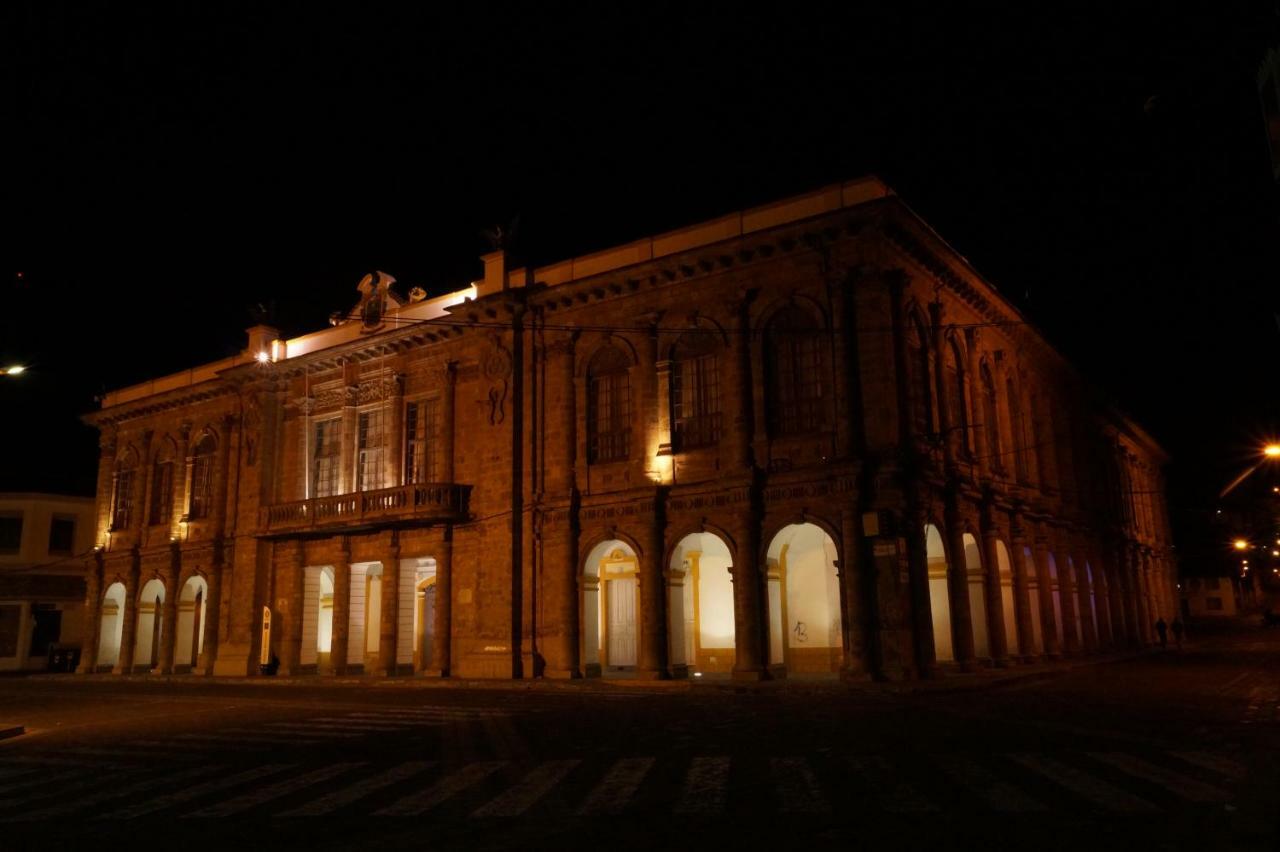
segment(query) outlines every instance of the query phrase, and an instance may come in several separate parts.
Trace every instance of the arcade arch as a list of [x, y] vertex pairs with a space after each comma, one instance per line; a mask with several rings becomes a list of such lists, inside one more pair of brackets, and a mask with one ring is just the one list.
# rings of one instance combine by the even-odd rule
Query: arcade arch
[[670, 564], [671, 583], [670, 612], [672, 665], [678, 671], [684, 667], [696, 676], [705, 673], [732, 671], [736, 658], [734, 600], [731, 574], [732, 556], [728, 546], [718, 535], [707, 531], [685, 535], [673, 549]]
[[841, 616], [839, 578], [836, 566], [838, 557], [835, 541], [820, 527], [811, 523], [789, 524], [775, 535], [767, 551], [769, 631], [769, 661], [771, 665], [784, 664], [789, 673], [839, 672], [843, 657], [843, 628]]
[[977, 541], [974, 535], [967, 533], [962, 535], [966, 573], [966, 586], [969, 598], [974, 644], [974, 653], [979, 658], [987, 658], [991, 656], [987, 616], [986, 593], [986, 578]]
[[1015, 606], [1015, 592], [1012, 566], [1009, 551], [1003, 540], [997, 539], [995, 545], [997, 566], [1000, 585], [1002, 616], [1007, 648], [1011, 653], [1021, 654], [1026, 652], [1022, 649], [1017, 629]]
[[950, 662], [955, 659], [951, 629], [951, 618], [948, 591], [948, 566], [946, 553], [941, 533], [934, 524], [926, 524], [925, 531], [929, 599], [933, 628], [935, 657], [938, 662]]
[[1030, 625], [1031, 653], [1038, 655], [1043, 654], [1045, 648], [1042, 621], [1039, 578], [1034, 566], [1034, 557], [1031, 547], [1025, 545], [1023, 549], [1024, 563], [1026, 570], [1026, 584]]
[[158, 666], [162, 635], [162, 612], [166, 592], [164, 584], [159, 578], [153, 578], [144, 585], [139, 595], [137, 609], [137, 622], [134, 655], [134, 668], [148, 671]]
[[588, 554], [583, 567], [583, 661], [588, 675], [598, 676], [606, 670], [633, 670], [637, 663], [639, 614], [638, 559], [634, 548], [617, 538], [599, 542]]
[[199, 656], [203, 649], [207, 607], [208, 587], [204, 578], [199, 575], [194, 575], [185, 582], [179, 597], [174, 652], [174, 664], [177, 671], [194, 671], [198, 665]]
[[112, 668], [118, 661], [120, 652], [124, 621], [127, 616], [126, 609], [126, 592], [124, 584], [118, 581], [111, 584], [104, 594], [101, 615], [98, 654], [95, 665], [100, 668]]

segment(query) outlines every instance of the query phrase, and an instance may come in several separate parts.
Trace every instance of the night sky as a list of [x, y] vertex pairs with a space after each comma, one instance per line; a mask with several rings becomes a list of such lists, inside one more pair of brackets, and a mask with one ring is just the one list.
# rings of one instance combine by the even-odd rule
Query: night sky
[[519, 13], [472, 3], [467, 17], [435, 10], [321, 13], [311, 4], [190, 4], [145, 11], [115, 3], [74, 12], [59, 4], [6, 4], [0, 34], [11, 96], [5, 99], [5, 297], [0, 305], [0, 360], [32, 365], [21, 379], [0, 379], [0, 425], [7, 450], [0, 468], [0, 489], [93, 493], [96, 434], [77, 420], [102, 392], [242, 350], [256, 304], [267, 308], [286, 335], [322, 327], [330, 313], [354, 305], [360, 275], [378, 268], [434, 294], [479, 278], [483, 228], [521, 218], [516, 251], [533, 263], [558, 260], [864, 174], [877, 173], [1034, 321], [1063, 353], [1173, 453], [1171, 505], [1184, 564], [1214, 551], [1207, 520], [1219, 489], [1243, 467], [1263, 436], [1280, 434], [1280, 220], [1254, 78], [1268, 44], [1280, 44], [1277, 4], [1213, 5], [1213, 15], [1176, 18], [1167, 4], [1136, 14], [1053, 5], [1051, 17], [858, 11], [790, 4], [760, 13], [738, 3], [700, 12], [655, 2], [627, 12], [597, 3], [574, 12], [538, 3]]

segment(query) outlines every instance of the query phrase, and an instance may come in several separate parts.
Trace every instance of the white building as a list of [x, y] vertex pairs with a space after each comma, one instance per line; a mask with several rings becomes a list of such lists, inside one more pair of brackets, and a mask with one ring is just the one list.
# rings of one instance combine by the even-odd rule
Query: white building
[[34, 493], [0, 493], [0, 671], [46, 669], [50, 647], [79, 647], [82, 641], [85, 588], [84, 557], [92, 550], [95, 526], [94, 498]]

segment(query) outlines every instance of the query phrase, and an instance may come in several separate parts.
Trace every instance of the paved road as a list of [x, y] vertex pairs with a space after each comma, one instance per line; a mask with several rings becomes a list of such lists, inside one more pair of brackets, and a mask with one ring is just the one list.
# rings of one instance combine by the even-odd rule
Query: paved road
[[687, 847], [708, 842], [789, 847], [972, 848], [978, 844], [1041, 849], [1274, 849], [1280, 840], [1280, 632], [1251, 629], [1207, 637], [1185, 649], [1096, 666], [1077, 666], [1061, 676], [993, 688], [953, 690], [964, 678], [912, 693], [801, 683], [742, 692], [710, 688], [677, 691], [614, 685], [593, 688], [469, 690], [377, 685], [119, 681], [66, 676], [0, 680], [0, 722], [21, 721], [31, 733], [0, 743], [0, 849], [54, 849], [113, 841], [139, 848], [325, 849], [466, 847], [470, 848]]

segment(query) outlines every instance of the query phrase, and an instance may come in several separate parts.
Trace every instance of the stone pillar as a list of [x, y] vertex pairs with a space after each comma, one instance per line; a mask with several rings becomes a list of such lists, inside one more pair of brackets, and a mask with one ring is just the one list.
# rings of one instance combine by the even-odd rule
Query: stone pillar
[[[655, 378], [656, 434], [657, 458], [646, 459], [647, 472], [652, 476], [656, 475], [659, 481], [667, 479], [665, 465], [658, 460], [665, 457], [670, 459], [670, 464], [674, 465], [673, 429], [671, 410], [671, 377], [672, 361], [665, 359], [660, 359], [655, 362]], [[656, 464], [656, 469], [647, 469]]]
[[905, 532], [908, 569], [913, 619], [912, 630], [915, 646], [915, 657], [917, 668], [922, 678], [936, 677], [939, 673], [933, 629], [928, 574], [927, 547], [925, 535], [926, 516], [921, 509], [919, 497], [911, 497], [905, 517], [907, 528]]
[[334, 565], [334, 597], [330, 660], [330, 673], [341, 676], [347, 673], [348, 652], [349, 648], [351, 575], [349, 542], [344, 538], [341, 543], [339, 553]]
[[[1097, 620], [1098, 644], [1099, 650], [1112, 648], [1116, 644], [1111, 615], [1111, 600], [1110, 585], [1105, 564], [1101, 559], [1095, 558], [1093, 562], [1094, 568], [1094, 592], [1097, 605]], [[1094, 552], [1096, 558], [1097, 551]]]
[[121, 645], [113, 673], [132, 674], [138, 616], [138, 600], [140, 593], [140, 555], [136, 546], [131, 553], [131, 564], [125, 586], [125, 598], [120, 617], [124, 619], [122, 629]]
[[735, 626], [735, 662], [732, 677], [737, 680], [759, 680], [764, 677], [766, 657], [763, 652], [763, 628], [761, 602], [764, 580], [759, 564], [760, 536], [759, 520], [753, 516], [747, 518], [743, 537], [729, 569], [733, 586]]
[[341, 444], [342, 450], [340, 468], [340, 483], [341, 493], [351, 493], [355, 490], [356, 482], [355, 468], [356, 463], [358, 419], [357, 407], [359, 396], [356, 367], [352, 363], [344, 366], [344, 376], [347, 383], [344, 389], [344, 403], [341, 415]]
[[444, 390], [441, 400], [442, 408], [440, 438], [440, 470], [445, 482], [454, 483], [455, 472], [454, 451], [455, 425], [455, 399], [457, 371], [455, 362], [448, 362], [444, 371]]
[[83, 650], [77, 670], [78, 675], [96, 672], [101, 634], [102, 607], [104, 591], [102, 587], [103, 569], [101, 552], [96, 550], [91, 557], [85, 560], [86, 568], [86, 601], [85, 610], [88, 621], [84, 630], [85, 640], [83, 644]]
[[[1025, 554], [1026, 540], [1020, 517], [1015, 514], [1012, 519], [1011, 534], [1011, 550], [1010, 555], [1013, 578], [1015, 621], [1018, 637], [1021, 662], [1031, 662], [1036, 658], [1035, 650], [1034, 623], [1031, 617], [1031, 602], [1029, 598], [1028, 570], [1035, 570], [1034, 565], [1028, 565]], [[1038, 599], [1034, 605], [1039, 606]]]
[[1096, 597], [1093, 580], [1090, 575], [1092, 570], [1092, 565], [1082, 549], [1076, 552], [1077, 560], [1077, 599], [1082, 617], [1082, 642], [1085, 652], [1096, 652], [1099, 647], [1096, 619], [1097, 612]]
[[1063, 625], [1063, 654], [1079, 654], [1080, 648], [1076, 615], [1076, 588], [1078, 584], [1078, 573], [1080, 569], [1063, 549], [1059, 547], [1056, 555], [1059, 583], [1059, 595]]
[[220, 634], [219, 628], [221, 611], [222, 579], [224, 569], [220, 545], [215, 548], [215, 556], [207, 577], [208, 590], [205, 606], [204, 634], [203, 649], [198, 660], [198, 667], [203, 675], [212, 676], [217, 658]]
[[404, 425], [404, 374], [394, 373], [386, 380], [389, 386], [385, 389], [386, 397], [382, 407], [384, 412], [387, 450], [384, 465], [384, 487], [394, 487], [405, 484], [404, 443], [403, 429]]
[[947, 553], [948, 587], [954, 654], [956, 662], [962, 671], [972, 671], [977, 668], [968, 585], [967, 568], [963, 543], [963, 532], [955, 494], [948, 494], [944, 510], [945, 538]]
[[176, 628], [179, 599], [181, 595], [181, 558], [180, 545], [176, 542], [171, 546], [172, 558], [168, 574], [163, 579], [166, 588], [160, 634], [161, 644], [158, 655], [158, 669], [160, 674], [172, 674], [173, 670], [177, 636]]
[[384, 676], [394, 676], [397, 672], [396, 652], [399, 616], [399, 595], [400, 551], [397, 533], [392, 532], [390, 543], [382, 555], [381, 602], [379, 632], [379, 652], [377, 674]]
[[452, 525], [445, 525], [444, 535], [436, 555], [436, 583], [434, 632], [432, 638], [432, 657], [429, 668], [431, 674], [440, 677], [448, 677], [450, 672], [451, 650], [452, 558], [452, 544], [453, 532]]
[[654, 497], [654, 519], [647, 553], [641, 558], [639, 569], [640, 629], [636, 675], [641, 678], [664, 679], [669, 677], [666, 593], [664, 578], [665, 536], [665, 489], [659, 488]]
[[1057, 619], [1052, 600], [1052, 589], [1048, 562], [1049, 552], [1047, 540], [1042, 536], [1037, 536], [1033, 545], [1033, 553], [1040, 597], [1041, 621], [1045, 654], [1050, 659], [1061, 659], [1062, 653], [1057, 632]]
[[287, 566], [282, 567], [273, 561], [272, 570], [285, 572], [284, 582], [279, 584], [282, 594], [276, 603], [277, 622], [272, 627], [280, 631], [280, 665], [278, 671], [281, 676], [298, 675], [300, 668], [305, 578], [305, 545], [301, 539], [295, 543], [295, 549]]
[[1143, 634], [1139, 624], [1139, 614], [1137, 584], [1132, 555], [1127, 546], [1122, 544], [1117, 548], [1117, 585], [1121, 599], [1120, 604], [1124, 616], [1126, 641], [1130, 647], [1143, 647]]
[[856, 504], [850, 503], [841, 508], [841, 544], [836, 567], [841, 598], [840, 603], [844, 656], [841, 668], [841, 678], [849, 680], [866, 680], [870, 677], [868, 632], [875, 629], [876, 616], [869, 604], [868, 592], [873, 586], [869, 581], [868, 572], [874, 576], [875, 566], [861, 564], [862, 544], [860, 525], [861, 519]]
[[985, 589], [985, 600], [987, 612], [988, 636], [991, 657], [995, 666], [1004, 667], [1009, 666], [1008, 638], [1006, 634], [1003, 608], [1002, 579], [1000, 575], [997, 548], [999, 531], [996, 526], [989, 507], [984, 507], [981, 534], [981, 552], [986, 580]]

